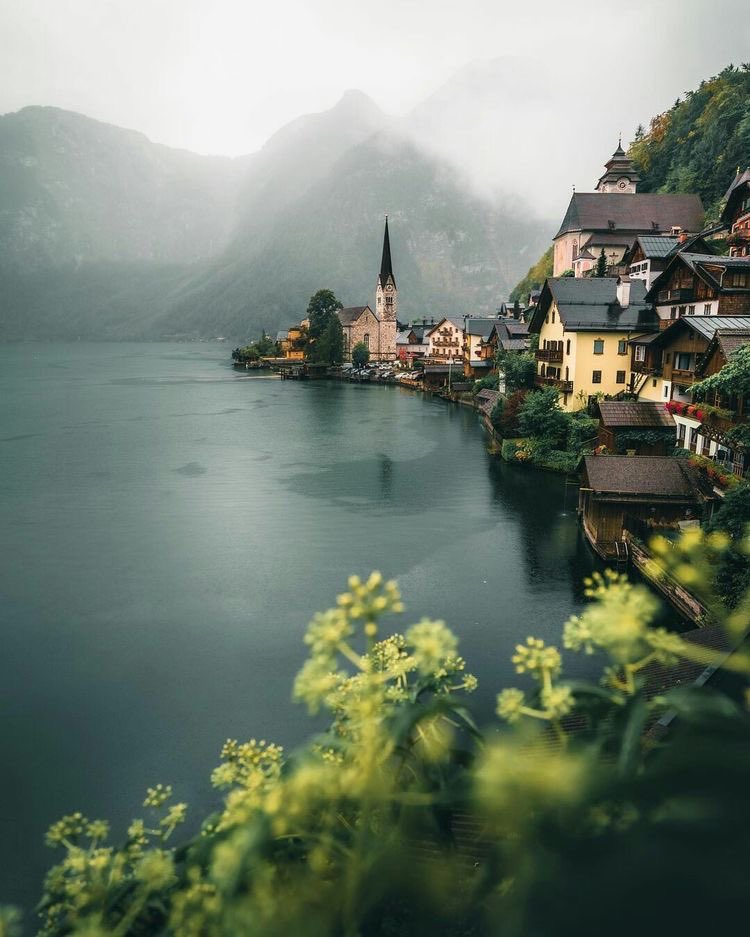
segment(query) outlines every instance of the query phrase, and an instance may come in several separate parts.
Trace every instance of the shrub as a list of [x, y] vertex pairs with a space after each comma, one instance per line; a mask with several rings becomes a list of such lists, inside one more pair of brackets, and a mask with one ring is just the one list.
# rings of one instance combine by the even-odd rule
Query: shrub
[[519, 412], [527, 395], [527, 391], [516, 391], [505, 399], [499, 418], [499, 424], [498, 431], [505, 437], [510, 437], [517, 436], [519, 432]]
[[566, 439], [570, 416], [560, 409], [558, 403], [559, 393], [553, 388], [546, 388], [529, 393], [521, 405], [518, 415], [518, 426], [521, 434], [535, 438], [541, 447], [550, 449], [559, 447]]

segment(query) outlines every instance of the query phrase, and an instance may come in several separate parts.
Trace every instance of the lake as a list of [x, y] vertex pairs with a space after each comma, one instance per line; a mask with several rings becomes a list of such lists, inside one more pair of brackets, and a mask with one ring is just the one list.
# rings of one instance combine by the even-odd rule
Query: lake
[[0, 782], [0, 902], [33, 903], [55, 854], [43, 846], [44, 829], [61, 814], [75, 810], [113, 820], [117, 834], [138, 814], [146, 786], [166, 782], [198, 812], [216, 801], [207, 780], [225, 738], [263, 737], [294, 747], [313, 727], [303, 708], [290, 702], [292, 678], [304, 659], [303, 630], [313, 612], [332, 605], [350, 573], [378, 570], [399, 580], [408, 610], [402, 627], [424, 615], [443, 618], [460, 634], [462, 652], [481, 684], [473, 702], [482, 720], [491, 720], [495, 692], [515, 679], [509, 660], [514, 645], [531, 633], [557, 641], [565, 618], [583, 607], [581, 581], [596, 565], [579, 534], [575, 514], [576, 493], [558, 476], [506, 464], [487, 452], [487, 438], [475, 412], [397, 387], [324, 382], [300, 383], [232, 369], [226, 344], [0, 345], [0, 624], [0, 733], [4, 758]]

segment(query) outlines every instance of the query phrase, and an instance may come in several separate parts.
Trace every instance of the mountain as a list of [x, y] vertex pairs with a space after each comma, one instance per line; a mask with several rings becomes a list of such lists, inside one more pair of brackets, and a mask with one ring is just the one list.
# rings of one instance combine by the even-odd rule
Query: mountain
[[200, 156], [151, 143], [143, 135], [52, 108], [29, 108], [0, 118], [0, 339], [25, 339], [210, 337], [221, 333], [239, 341], [299, 320], [312, 292], [330, 286], [347, 305], [372, 302], [384, 213], [389, 212], [403, 317], [493, 310], [543, 243], [538, 222], [526, 213], [479, 195], [450, 163], [419, 147], [363, 93], [351, 91], [331, 110], [297, 119], [274, 135], [258, 153], [236, 159]]

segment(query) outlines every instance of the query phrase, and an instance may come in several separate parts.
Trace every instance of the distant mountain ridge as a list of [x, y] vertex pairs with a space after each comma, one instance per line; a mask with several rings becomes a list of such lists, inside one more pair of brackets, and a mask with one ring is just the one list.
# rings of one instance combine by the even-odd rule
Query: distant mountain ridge
[[372, 302], [384, 212], [391, 214], [394, 257], [405, 317], [493, 311], [548, 234], [536, 219], [504, 208], [472, 192], [450, 164], [419, 149], [365, 94], [351, 90], [331, 110], [299, 118], [277, 132], [258, 153], [234, 159], [198, 155], [154, 144], [141, 134], [54, 108], [32, 107], [0, 117], [0, 340], [204, 338], [222, 334], [239, 340], [298, 321], [312, 292], [321, 287], [332, 287], [345, 303]]

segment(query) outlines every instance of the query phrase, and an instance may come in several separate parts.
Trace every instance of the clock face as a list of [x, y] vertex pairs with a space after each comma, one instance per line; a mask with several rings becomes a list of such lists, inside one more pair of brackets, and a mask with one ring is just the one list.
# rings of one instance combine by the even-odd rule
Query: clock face
[[625, 178], [621, 178], [618, 182], [618, 186], [621, 190], [622, 189], [626, 188], [629, 180]]
[[391, 284], [388, 284], [385, 291], [390, 292], [394, 289], [393, 288]]

